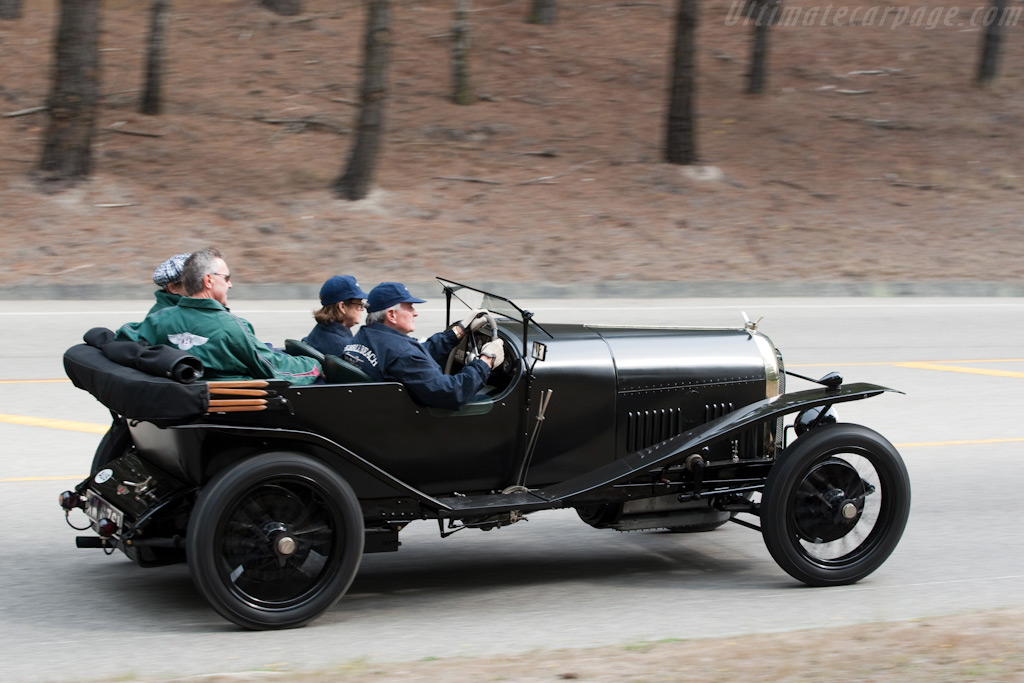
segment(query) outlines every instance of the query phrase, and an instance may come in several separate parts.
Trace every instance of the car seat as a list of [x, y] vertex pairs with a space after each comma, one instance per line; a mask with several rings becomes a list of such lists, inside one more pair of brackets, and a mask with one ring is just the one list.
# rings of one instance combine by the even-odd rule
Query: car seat
[[285, 351], [294, 356], [307, 356], [315, 359], [320, 363], [324, 372], [324, 378], [326, 382], [332, 384], [373, 382], [372, 378], [359, 368], [337, 356], [323, 353], [306, 342], [293, 339], [285, 339]]

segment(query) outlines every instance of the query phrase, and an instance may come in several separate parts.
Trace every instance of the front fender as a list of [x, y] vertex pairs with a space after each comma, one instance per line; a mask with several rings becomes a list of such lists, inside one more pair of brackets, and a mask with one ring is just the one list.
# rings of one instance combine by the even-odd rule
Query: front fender
[[757, 423], [816, 406], [825, 406], [872, 397], [888, 391], [900, 393], [896, 390], [870, 383], [853, 383], [833, 389], [820, 388], [779, 395], [749, 404], [700, 426], [582, 475], [536, 492], [536, 495], [552, 503], [576, 497], [599, 488], [627, 481], [640, 472], [673, 464], [715, 442], [728, 438]]

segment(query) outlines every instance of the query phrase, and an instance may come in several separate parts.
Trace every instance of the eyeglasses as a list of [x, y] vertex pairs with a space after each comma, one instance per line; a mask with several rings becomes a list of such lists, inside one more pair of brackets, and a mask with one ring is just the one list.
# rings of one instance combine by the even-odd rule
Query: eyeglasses
[[230, 282], [230, 279], [231, 275], [229, 274], [225, 274], [219, 273], [213, 272], [215, 273], [209, 273], [209, 275], [216, 275], [220, 276], [224, 278], [225, 282]]
[[360, 309], [365, 309], [367, 304], [362, 300], [356, 299], [354, 300], [347, 300], [344, 302], [346, 305], [356, 307]]

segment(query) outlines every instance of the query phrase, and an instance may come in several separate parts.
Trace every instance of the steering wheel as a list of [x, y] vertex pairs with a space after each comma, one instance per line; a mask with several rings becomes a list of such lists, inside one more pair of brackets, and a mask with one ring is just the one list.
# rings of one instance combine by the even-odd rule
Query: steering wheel
[[485, 318], [485, 324], [474, 332], [467, 332], [449, 354], [444, 369], [444, 374], [456, 374], [467, 364], [478, 358], [483, 345], [490, 341], [498, 339], [498, 327], [494, 317], [486, 310], [483, 314]]

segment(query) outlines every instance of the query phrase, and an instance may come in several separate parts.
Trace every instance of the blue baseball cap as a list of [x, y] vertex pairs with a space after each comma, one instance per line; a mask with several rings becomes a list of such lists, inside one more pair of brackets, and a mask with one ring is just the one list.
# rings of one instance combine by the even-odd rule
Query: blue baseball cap
[[350, 275], [336, 275], [328, 279], [323, 285], [320, 290], [319, 296], [322, 305], [326, 306], [334, 304], [350, 299], [364, 299], [368, 296], [359, 286], [356, 278]]
[[189, 253], [181, 253], [173, 256], [162, 263], [158, 266], [153, 275], [153, 282], [159, 287], [163, 288], [168, 284], [180, 282], [184, 264], [190, 255]]
[[418, 298], [412, 296], [407, 288], [402, 283], [394, 282], [382, 282], [372, 289], [367, 300], [367, 309], [369, 313], [385, 310], [399, 303], [425, 303], [426, 300]]

